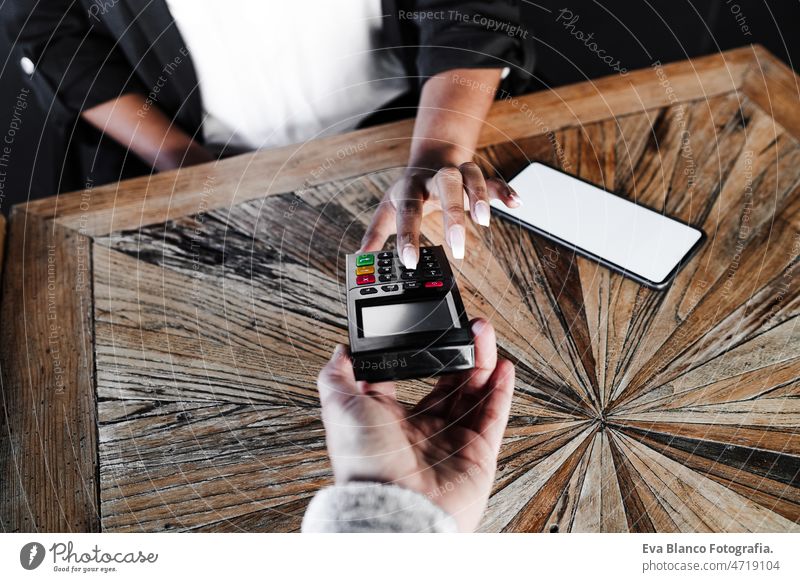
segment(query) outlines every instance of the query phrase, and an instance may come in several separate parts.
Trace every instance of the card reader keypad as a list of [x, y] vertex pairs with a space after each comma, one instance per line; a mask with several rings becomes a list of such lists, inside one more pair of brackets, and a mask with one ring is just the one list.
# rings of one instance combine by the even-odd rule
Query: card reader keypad
[[346, 287], [349, 339], [355, 377], [360, 380], [378, 381], [425, 377], [471, 368], [474, 364], [474, 345], [455, 277], [443, 247], [421, 247], [416, 268], [407, 270], [396, 252], [386, 251], [349, 254], [346, 259]]
[[423, 247], [420, 251], [420, 258], [417, 269], [406, 269], [395, 252], [383, 251], [376, 253], [363, 253], [356, 256], [353, 268], [354, 281], [356, 286], [361, 287], [359, 295], [369, 295], [381, 292], [386, 293], [393, 293], [409, 289], [429, 289], [445, 287], [444, 275], [436, 254], [431, 248]]

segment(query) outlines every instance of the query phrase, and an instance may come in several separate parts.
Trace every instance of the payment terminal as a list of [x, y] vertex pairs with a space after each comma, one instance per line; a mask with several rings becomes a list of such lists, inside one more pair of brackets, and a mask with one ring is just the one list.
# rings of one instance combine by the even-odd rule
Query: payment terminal
[[373, 382], [409, 378], [429, 377], [474, 367], [474, 345], [466, 313], [446, 255], [441, 246], [420, 248], [420, 260], [416, 270], [406, 270], [395, 251], [370, 252], [347, 255], [347, 304], [350, 347], [356, 379]]

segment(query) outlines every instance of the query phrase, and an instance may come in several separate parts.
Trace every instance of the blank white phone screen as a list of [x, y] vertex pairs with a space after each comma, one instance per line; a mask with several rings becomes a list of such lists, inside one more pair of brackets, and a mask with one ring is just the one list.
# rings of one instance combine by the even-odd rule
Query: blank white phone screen
[[677, 221], [539, 163], [532, 163], [508, 183], [523, 199], [523, 205], [514, 209], [508, 208], [496, 199], [491, 202], [496, 209], [586, 252], [601, 258], [656, 285], [664, 281], [702, 235], [700, 231]]

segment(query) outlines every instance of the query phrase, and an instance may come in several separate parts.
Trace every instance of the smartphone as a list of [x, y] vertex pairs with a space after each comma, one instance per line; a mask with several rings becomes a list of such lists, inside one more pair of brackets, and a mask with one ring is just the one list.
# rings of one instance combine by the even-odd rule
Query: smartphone
[[706, 237], [701, 230], [646, 207], [634, 203], [583, 180], [538, 162], [533, 162], [525, 168], [508, 183], [522, 198], [523, 206], [511, 209], [494, 199], [491, 204], [495, 213], [603, 265], [648, 287], [661, 290], [667, 287], [680, 269], [701, 245]]

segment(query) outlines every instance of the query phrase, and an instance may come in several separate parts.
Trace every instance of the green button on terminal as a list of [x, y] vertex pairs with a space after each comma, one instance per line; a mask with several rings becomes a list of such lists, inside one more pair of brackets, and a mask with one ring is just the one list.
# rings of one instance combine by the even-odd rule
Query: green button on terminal
[[374, 255], [370, 254], [362, 254], [357, 257], [356, 262], [356, 266], [360, 267], [365, 266], [374, 265]]

